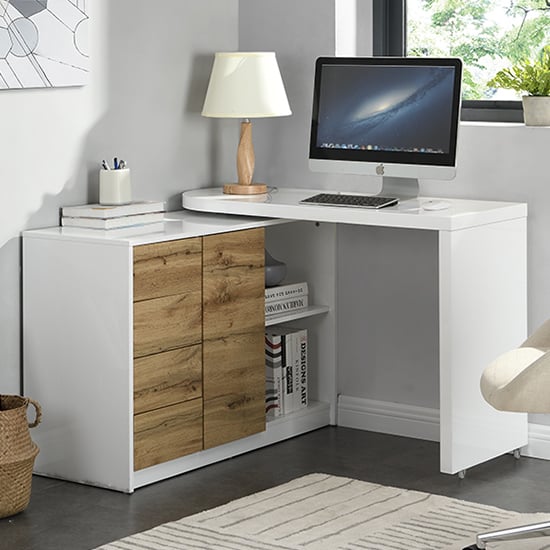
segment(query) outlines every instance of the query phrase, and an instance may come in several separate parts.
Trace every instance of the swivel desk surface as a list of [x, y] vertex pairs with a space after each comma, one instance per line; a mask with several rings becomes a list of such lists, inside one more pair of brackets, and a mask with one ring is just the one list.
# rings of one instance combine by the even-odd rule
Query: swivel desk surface
[[[213, 213], [231, 214], [392, 228], [417, 229], [437, 232], [438, 300], [439, 331], [434, 337], [439, 349], [439, 418], [440, 470], [444, 473], [454, 474], [527, 444], [527, 415], [497, 412], [484, 402], [479, 389], [479, 378], [484, 367], [501, 353], [516, 346], [525, 339], [527, 331], [526, 229], [527, 205], [520, 203], [455, 199], [444, 199], [452, 204], [449, 209], [434, 211], [423, 210], [420, 205], [428, 197], [400, 202], [398, 206], [373, 210], [299, 204], [301, 200], [323, 190], [280, 188], [266, 195], [250, 196], [224, 195], [219, 187], [184, 192], [181, 199], [184, 209]], [[334, 383], [332, 405], [336, 403], [339, 389]]]

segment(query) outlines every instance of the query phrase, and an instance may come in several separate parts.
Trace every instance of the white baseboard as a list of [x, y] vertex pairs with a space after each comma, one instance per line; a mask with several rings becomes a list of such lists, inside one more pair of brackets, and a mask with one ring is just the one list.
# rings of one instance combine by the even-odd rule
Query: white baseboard
[[[439, 410], [396, 403], [379, 401], [340, 395], [338, 399], [338, 419], [337, 424], [341, 426], [432, 441], [439, 441]], [[523, 456], [550, 460], [550, 426], [541, 424], [528, 423], [528, 445], [520, 450]]]
[[439, 410], [395, 403], [340, 395], [338, 399], [338, 419], [337, 424], [341, 426], [408, 437], [433, 441], [439, 441]]

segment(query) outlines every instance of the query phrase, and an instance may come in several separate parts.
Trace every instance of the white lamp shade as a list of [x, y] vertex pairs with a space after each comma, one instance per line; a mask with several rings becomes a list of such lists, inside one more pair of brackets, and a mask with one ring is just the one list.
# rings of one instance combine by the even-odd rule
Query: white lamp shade
[[255, 118], [291, 115], [291, 112], [281, 76], [274, 52], [217, 52], [215, 56], [207, 92], [202, 112], [202, 116], [221, 118]]

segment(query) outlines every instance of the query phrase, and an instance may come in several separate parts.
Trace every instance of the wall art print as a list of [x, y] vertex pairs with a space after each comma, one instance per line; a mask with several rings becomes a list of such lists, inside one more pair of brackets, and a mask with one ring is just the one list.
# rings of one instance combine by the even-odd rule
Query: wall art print
[[86, 85], [89, 71], [88, 36], [88, 17], [86, 11], [86, 0], [0, 0], [0, 89], [44, 88], [74, 86]]

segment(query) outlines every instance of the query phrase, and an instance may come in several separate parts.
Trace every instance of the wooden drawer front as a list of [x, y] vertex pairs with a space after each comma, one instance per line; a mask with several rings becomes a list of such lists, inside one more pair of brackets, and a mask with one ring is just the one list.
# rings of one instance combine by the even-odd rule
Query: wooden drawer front
[[192, 238], [138, 246], [134, 248], [134, 301], [144, 300], [166, 296], [200, 291], [202, 267], [202, 238]]
[[265, 430], [265, 377], [264, 354], [264, 335], [263, 331], [203, 342], [203, 385], [204, 407], [204, 448], [209, 448], [245, 437]]
[[203, 335], [206, 340], [240, 332], [247, 332], [264, 329], [264, 285], [265, 281], [264, 262], [264, 230], [261, 228], [203, 237]]
[[202, 450], [202, 400], [201, 398], [140, 414], [134, 416], [134, 470], [138, 470], [161, 463]]
[[160, 408], [180, 402], [202, 397], [202, 345], [195, 345], [175, 350], [139, 358], [134, 361], [134, 413], [136, 414]]
[[139, 357], [173, 349], [184, 346], [199, 343], [201, 339], [202, 332], [201, 291], [181, 295], [177, 295], [137, 302], [134, 303], [134, 357]]

